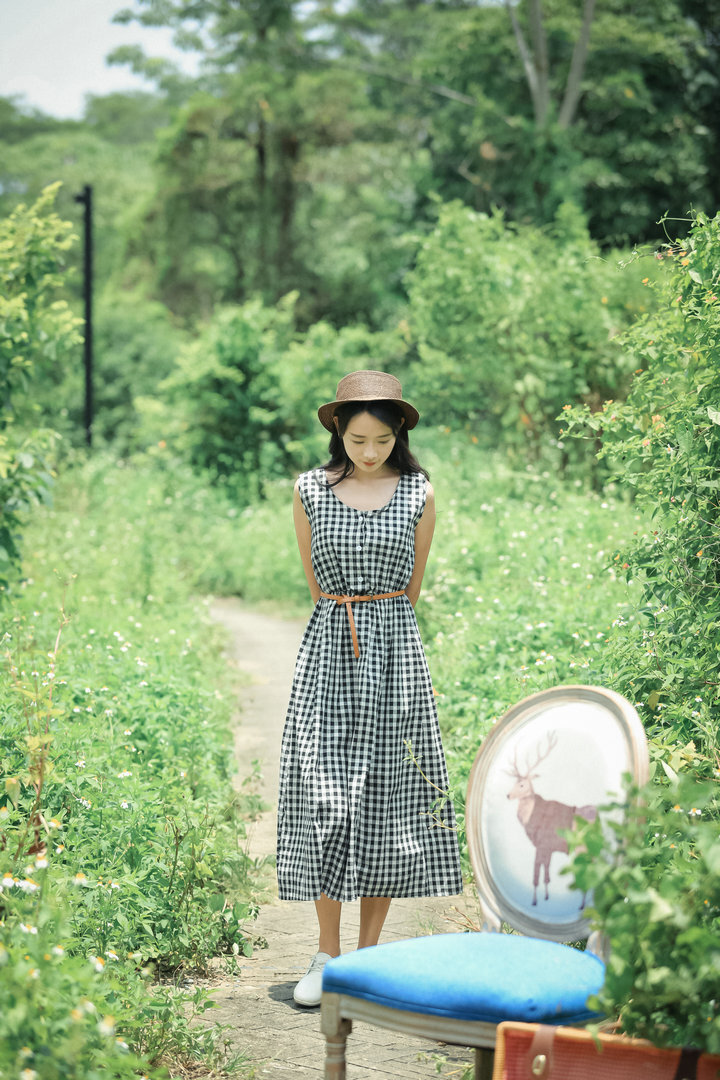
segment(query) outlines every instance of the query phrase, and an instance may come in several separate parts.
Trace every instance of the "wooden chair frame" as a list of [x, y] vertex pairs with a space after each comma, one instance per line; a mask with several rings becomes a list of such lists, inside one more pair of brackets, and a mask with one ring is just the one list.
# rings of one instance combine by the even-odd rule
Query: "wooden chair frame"
[[466, 1021], [394, 1009], [342, 994], [323, 993], [321, 1012], [321, 1029], [326, 1038], [325, 1080], [346, 1080], [346, 1040], [352, 1029], [352, 1021], [357, 1020], [422, 1039], [475, 1048], [475, 1080], [491, 1080], [492, 1074], [496, 1024]]

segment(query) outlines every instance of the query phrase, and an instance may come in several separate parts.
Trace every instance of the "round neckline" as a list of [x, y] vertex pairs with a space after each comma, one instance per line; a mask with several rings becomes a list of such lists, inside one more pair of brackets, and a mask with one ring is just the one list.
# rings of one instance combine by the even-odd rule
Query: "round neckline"
[[390, 498], [386, 503], [379, 507], [371, 509], [362, 509], [354, 507], [342, 500], [329, 483], [326, 471], [324, 468], [320, 470], [324, 478], [325, 483], [333, 498], [337, 500], [342, 506], [357, 513], [366, 514], [377, 513], [383, 511], [389, 507], [397, 496], [404, 474], [400, 473], [396, 486]]

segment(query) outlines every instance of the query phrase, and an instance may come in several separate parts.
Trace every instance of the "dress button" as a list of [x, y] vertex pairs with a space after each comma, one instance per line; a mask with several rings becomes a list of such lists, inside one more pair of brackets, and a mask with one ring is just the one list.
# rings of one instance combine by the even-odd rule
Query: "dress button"
[[359, 544], [355, 546], [357, 551], [362, 551], [362, 546], [363, 545]]

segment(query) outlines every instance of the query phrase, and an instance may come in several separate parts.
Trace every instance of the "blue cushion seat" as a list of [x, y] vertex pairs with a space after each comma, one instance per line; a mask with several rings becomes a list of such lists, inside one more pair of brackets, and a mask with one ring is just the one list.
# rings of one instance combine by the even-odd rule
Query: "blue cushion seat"
[[588, 996], [601, 990], [605, 973], [604, 963], [594, 955], [556, 942], [507, 934], [486, 932], [441, 934], [392, 942], [342, 955], [328, 962], [323, 972], [323, 991], [348, 995], [396, 1009], [472, 1021], [496, 1023], [506, 1020], [560, 1024], [578, 1023], [598, 1017], [586, 1004]]

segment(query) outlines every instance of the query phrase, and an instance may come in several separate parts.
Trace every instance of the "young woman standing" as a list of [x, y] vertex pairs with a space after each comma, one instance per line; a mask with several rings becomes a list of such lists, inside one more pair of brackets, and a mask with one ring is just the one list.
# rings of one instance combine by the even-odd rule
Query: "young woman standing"
[[299, 476], [294, 492], [294, 518], [301, 558], [315, 606], [298, 653], [281, 754], [277, 862], [280, 899], [315, 900], [319, 929], [318, 952], [294, 991], [295, 1002], [307, 1006], [319, 1005], [324, 962], [339, 954], [341, 903], [361, 898], [359, 948], [377, 944], [392, 897], [451, 896], [463, 891], [452, 805], [444, 800], [438, 819], [437, 804], [448, 783], [432, 687], [414, 612], [431, 543], [435, 521], [434, 496], [427, 476], [409, 450], [408, 432], [418, 421], [417, 409], [403, 399], [399, 380], [384, 372], [362, 371], [349, 374], [338, 384], [336, 400], [321, 406], [317, 416], [331, 434], [329, 464]]

